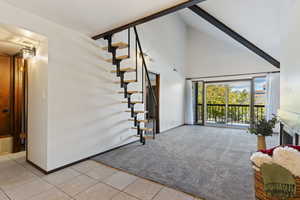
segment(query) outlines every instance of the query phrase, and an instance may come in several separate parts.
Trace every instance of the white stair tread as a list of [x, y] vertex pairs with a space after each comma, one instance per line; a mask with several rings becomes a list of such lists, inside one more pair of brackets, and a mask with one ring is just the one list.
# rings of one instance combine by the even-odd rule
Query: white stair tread
[[[129, 67], [127, 68], [121, 68], [120, 71], [123, 72], [134, 72], [137, 70], [134, 68]], [[115, 73], [118, 71], [116, 70], [112, 70], [111, 73]]]
[[[127, 91], [127, 93], [131, 94], [135, 94], [142, 93], [142, 91]], [[120, 94], [124, 94], [126, 92], [122, 91], [117, 92]], [[128, 102], [124, 101], [125, 102], [127, 103]]]
[[[124, 80], [125, 83], [131, 83], [138, 82], [136, 80]], [[121, 81], [114, 81], [114, 83], [121, 83]]]
[[[140, 128], [140, 130], [147, 131], [152, 131], [154, 129], [150, 128], [146, 128], [142, 127], [144, 128]], [[137, 131], [137, 127], [132, 127], [132, 129], [136, 129]]]
[[[146, 138], [144, 139], [153, 139], [153, 136], [149, 136], [147, 135], [142, 137]], [[135, 135], [135, 137], [141, 137], [139, 135]]]
[[[150, 121], [146, 120], [136, 120], [139, 122], [144, 123], [148, 123]], [[129, 121], [134, 121], [134, 119], [129, 119]]]
[[[135, 111], [133, 112], [135, 113], [147, 113], [149, 111], [137, 110]], [[131, 110], [127, 110], [124, 112], [131, 112]]]
[[[143, 104], [143, 101], [130, 101], [131, 104]], [[124, 103], [128, 104], [128, 101], [122, 101], [122, 103]]]
[[[117, 43], [112, 43], [112, 47], [117, 47], [119, 49], [123, 49], [128, 47], [128, 44], [123, 42], [115, 42]], [[104, 47], [101, 49], [105, 50], [108, 50], [108, 46]]]
[[[117, 56], [116, 59], [121, 60], [127, 59], [130, 57], [128, 55], [124, 55], [122, 56]], [[108, 59], [106, 59], [106, 62], [112, 63], [112, 58]]]

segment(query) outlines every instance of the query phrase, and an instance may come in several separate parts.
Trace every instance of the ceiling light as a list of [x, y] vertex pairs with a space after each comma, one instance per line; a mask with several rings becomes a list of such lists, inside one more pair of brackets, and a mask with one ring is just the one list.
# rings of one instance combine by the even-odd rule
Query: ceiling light
[[31, 48], [25, 47], [26, 48], [22, 48], [20, 53], [23, 59], [27, 59], [32, 58], [35, 56], [36, 56], [36, 50], [35, 48]]

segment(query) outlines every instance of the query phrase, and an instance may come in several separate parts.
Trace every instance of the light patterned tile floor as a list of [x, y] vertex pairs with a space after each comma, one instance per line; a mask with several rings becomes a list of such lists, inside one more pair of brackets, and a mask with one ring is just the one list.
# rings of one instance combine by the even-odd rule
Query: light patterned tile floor
[[0, 200], [87, 200], [202, 200], [161, 185], [132, 175], [106, 166], [91, 160], [85, 161], [49, 175], [45, 175], [25, 161], [25, 152], [0, 156]]

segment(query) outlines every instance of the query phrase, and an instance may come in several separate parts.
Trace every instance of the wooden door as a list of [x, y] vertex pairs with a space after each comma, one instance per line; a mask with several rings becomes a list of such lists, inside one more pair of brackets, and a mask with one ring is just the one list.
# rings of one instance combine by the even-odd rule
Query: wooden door
[[12, 111], [13, 119], [13, 123], [12, 127], [13, 127], [14, 146], [13, 150], [14, 152], [18, 152], [25, 149], [27, 134], [27, 61], [17, 56], [14, 56], [13, 61], [14, 61], [12, 73], [13, 73], [13, 95], [14, 93], [12, 100], [13, 107]]
[[10, 113], [11, 105], [10, 106], [11, 99], [11, 91], [10, 93], [11, 87], [11, 60], [9, 56], [4, 56], [0, 55], [0, 137], [3, 136], [10, 135], [11, 133], [11, 111]]

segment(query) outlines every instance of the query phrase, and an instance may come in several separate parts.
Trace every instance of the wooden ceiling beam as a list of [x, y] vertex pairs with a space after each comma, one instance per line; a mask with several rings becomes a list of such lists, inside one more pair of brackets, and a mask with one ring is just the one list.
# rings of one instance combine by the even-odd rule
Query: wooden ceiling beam
[[237, 41], [256, 54], [264, 59], [271, 64], [277, 68], [280, 68], [280, 62], [264, 51], [242, 36], [236, 32], [219, 20], [198, 6], [194, 5], [189, 7], [189, 9], [193, 11], [193, 12], [207, 21], [228, 35], [232, 38]]
[[103, 33], [93, 36], [92, 39], [96, 40], [104, 37], [110, 35], [117, 33], [132, 27], [145, 23], [164, 16], [178, 11], [189, 7], [205, 1], [206, 0], [190, 0], [185, 2], [184, 2], [171, 7], [158, 12], [142, 18], [127, 24], [113, 29]]

